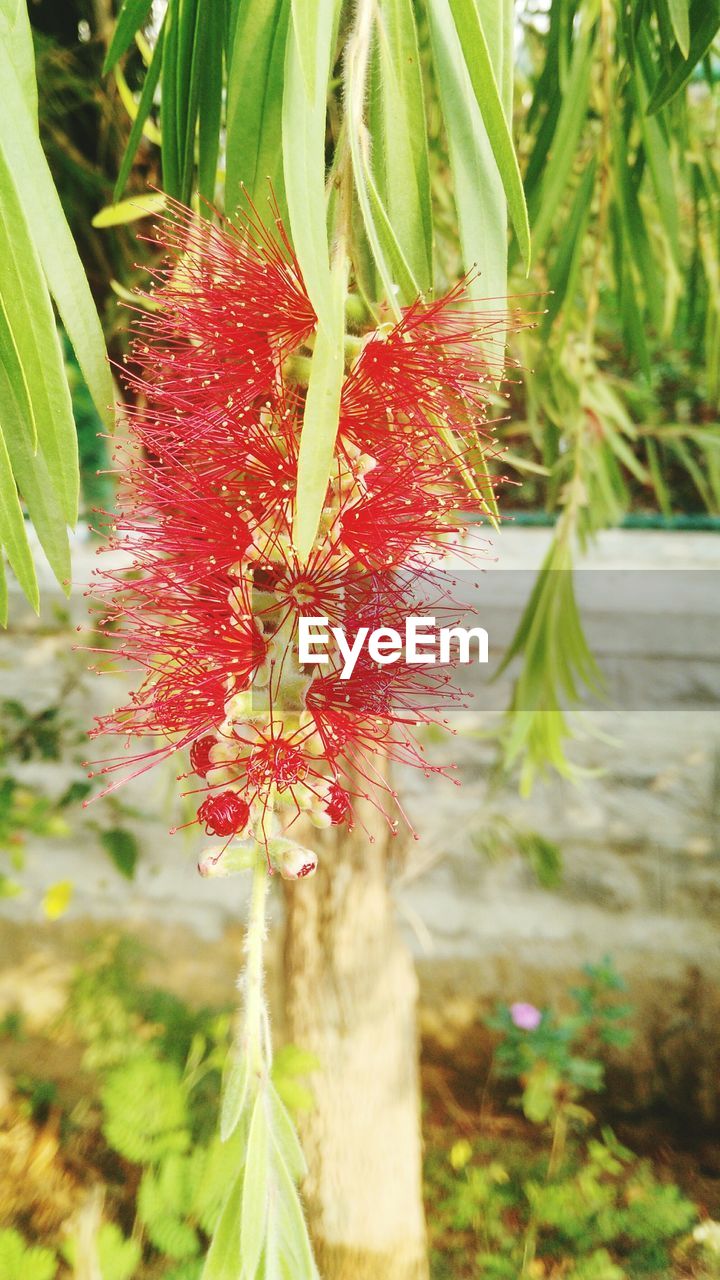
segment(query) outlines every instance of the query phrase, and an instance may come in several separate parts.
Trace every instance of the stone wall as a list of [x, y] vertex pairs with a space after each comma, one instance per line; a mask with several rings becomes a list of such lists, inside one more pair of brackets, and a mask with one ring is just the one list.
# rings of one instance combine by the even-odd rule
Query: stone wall
[[[430, 740], [427, 751], [444, 764], [453, 758], [462, 787], [412, 774], [397, 779], [420, 840], [398, 842], [394, 885], [399, 917], [416, 956], [421, 980], [421, 1016], [424, 1033], [471, 1065], [483, 1048], [478, 1016], [496, 999], [560, 1000], [582, 964], [610, 954], [629, 983], [639, 1016], [640, 1036], [631, 1058], [619, 1064], [628, 1105], [645, 1106], [662, 1097], [709, 1120], [717, 1114], [720, 1017], [720, 602], [712, 574], [720, 568], [720, 539], [710, 534], [611, 532], [600, 537], [579, 583], [584, 617], [623, 706], [589, 711], [572, 757], [590, 772], [577, 783], [555, 778], [539, 783], [528, 799], [519, 798], [516, 782], [494, 778], [495, 745], [486, 737], [509, 686], [479, 686], [473, 710], [461, 713], [451, 745]], [[0, 979], [0, 1012], [19, 997], [21, 968], [30, 965], [33, 1000], [69, 941], [99, 923], [141, 930], [173, 954], [184, 983], [213, 970], [230, 978], [244, 898], [243, 881], [200, 881], [196, 875], [197, 832], [168, 836], [175, 769], [168, 767], [125, 788], [119, 800], [132, 814], [100, 801], [77, 818], [68, 837], [30, 841], [21, 897], [0, 901], [0, 938], [6, 971]], [[28, 782], [55, 797], [83, 774], [78, 762], [87, 751], [79, 730], [119, 696], [122, 678], [88, 676], [86, 655], [72, 652], [86, 604], [78, 590], [67, 604], [48, 580], [39, 621], [15, 594], [11, 602], [12, 629], [0, 636], [0, 691], [36, 712], [59, 701], [70, 741], [63, 761], [21, 765]], [[482, 581], [493, 661], [509, 637], [526, 584], [525, 571], [539, 565], [549, 536], [545, 530], [505, 530], [496, 541], [497, 564]], [[100, 848], [99, 830], [124, 825], [138, 833], [143, 854], [133, 881], [122, 879]], [[530, 831], [559, 846], [564, 868], [561, 883], [553, 889], [542, 889], [517, 844]], [[74, 897], [62, 925], [45, 924], [39, 902], [49, 884], [73, 880]], [[77, 545], [75, 579], [85, 581], [91, 568], [90, 548]], [[673, 571], [660, 592], [639, 590], [656, 570]], [[37, 979], [37, 948], [46, 956], [45, 977]], [[654, 684], [661, 692], [634, 697], [633, 690]], [[636, 593], [626, 571], [638, 571]], [[615, 587], [609, 570], [622, 570]]]

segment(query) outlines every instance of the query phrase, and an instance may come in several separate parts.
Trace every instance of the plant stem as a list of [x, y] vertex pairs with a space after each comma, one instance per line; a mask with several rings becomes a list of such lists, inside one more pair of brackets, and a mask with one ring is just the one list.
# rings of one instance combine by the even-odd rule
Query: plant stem
[[246, 961], [244, 972], [241, 979], [245, 994], [245, 1003], [243, 1037], [245, 1051], [248, 1057], [251, 1072], [259, 1077], [269, 1070], [271, 1063], [271, 1053], [267, 1031], [267, 1015], [263, 987], [263, 946], [266, 935], [266, 905], [269, 875], [264, 851], [260, 850], [254, 865], [250, 907], [245, 944]]

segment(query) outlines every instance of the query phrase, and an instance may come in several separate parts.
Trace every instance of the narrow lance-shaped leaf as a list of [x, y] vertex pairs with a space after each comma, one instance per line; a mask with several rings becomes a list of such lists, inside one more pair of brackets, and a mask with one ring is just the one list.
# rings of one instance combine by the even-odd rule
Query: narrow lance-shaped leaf
[[426, 123], [417, 37], [411, 0], [382, 0], [378, 10], [377, 38], [379, 62], [378, 90], [381, 98], [380, 123], [382, 131], [382, 166], [376, 166], [380, 197], [387, 211], [388, 218], [414, 277], [424, 292], [430, 291], [433, 281], [432, 224]]
[[286, 1164], [281, 1160], [276, 1163], [274, 1170], [276, 1185], [277, 1217], [277, 1228], [280, 1256], [288, 1261], [287, 1275], [292, 1276], [292, 1280], [318, 1280], [318, 1273], [314, 1262], [307, 1228], [298, 1193]]
[[287, 1168], [294, 1182], [300, 1182], [307, 1172], [307, 1166], [299, 1139], [291, 1118], [286, 1108], [274, 1087], [270, 1083], [268, 1090], [271, 1135], [279, 1157]]
[[318, 45], [319, 26], [323, 20], [319, 0], [292, 0], [292, 23], [295, 35], [299, 60], [308, 95], [311, 100], [315, 97], [318, 86], [317, 77], [319, 68], [316, 53]]
[[22, 589], [33, 608], [37, 611], [39, 604], [38, 584], [25, 530], [25, 523], [20, 505], [10, 460], [2, 431], [2, 414], [0, 405], [0, 562], [4, 551]]
[[250, 1074], [248, 1056], [245, 1052], [234, 1055], [228, 1070], [223, 1090], [220, 1124], [220, 1135], [223, 1142], [228, 1141], [236, 1129], [245, 1108], [248, 1098]]
[[[114, 70], [114, 78], [117, 86], [120, 99], [132, 122], [134, 122], [138, 113], [138, 105], [121, 69], [118, 65]], [[152, 120], [146, 117], [142, 127], [142, 131], [147, 140], [157, 145], [161, 145], [161, 135], [159, 130]], [[148, 61], [152, 62], [152, 55]]]
[[285, 54], [290, 14], [290, 0], [245, 0], [239, 11], [228, 80], [225, 204], [226, 212], [231, 216], [240, 203], [243, 185], [262, 211], [269, 194], [269, 178], [282, 211], [285, 202], [283, 173], [282, 122]]
[[264, 1089], [261, 1087], [256, 1095], [249, 1128], [241, 1211], [241, 1280], [255, 1280], [256, 1272], [264, 1244], [268, 1207], [268, 1193], [270, 1142]]
[[79, 479], [76, 431], [61, 349], [47, 286], [20, 200], [4, 157], [0, 152], [0, 302], [9, 339], [17, 355], [17, 367], [21, 372], [31, 416], [29, 426], [33, 442], [39, 446], [55, 480], [66, 520], [72, 524], [77, 517]]
[[372, 11], [368, 6], [358, 10], [359, 22], [348, 42], [345, 61], [346, 136], [350, 151], [355, 189], [370, 249], [381, 280], [387, 301], [395, 318], [400, 319], [398, 295], [408, 305], [417, 297], [420, 289], [398, 240], [379, 193], [370, 164], [370, 135], [365, 120], [365, 102], [368, 79], [372, 33]]
[[138, 220], [161, 212], [166, 204], [166, 197], [161, 193], [151, 193], [135, 196], [115, 204], [107, 206], [98, 212], [92, 219], [92, 225], [97, 228], [103, 228], [119, 225], [125, 225]]
[[200, 89], [203, 63], [206, 55], [206, 39], [209, 29], [209, 22], [204, 10], [201, 0], [181, 0], [181, 10], [182, 20], [180, 24], [178, 93], [182, 95], [184, 111], [184, 127], [179, 135], [181, 163], [181, 200], [188, 205], [193, 189], [193, 175], [195, 163], [196, 128], [198, 120]]
[[38, 109], [37, 84], [36, 80], [34, 47], [26, 0], [0, 0], [0, 39], [5, 43], [28, 107], [32, 119], [37, 125]]
[[[594, 156], [581, 178], [557, 253], [549, 272], [548, 281], [551, 292], [548, 301], [546, 314], [542, 325], [544, 333], [548, 333], [567, 296], [571, 294], [578, 275], [584, 247], [584, 240], [592, 204], [597, 162]], [[569, 305], [566, 309], [566, 320], [571, 314]]]
[[113, 35], [103, 65], [103, 74], [109, 73], [129, 47], [137, 30], [145, 24], [151, 8], [151, 0], [124, 0], [116, 20]]
[[515, 58], [514, 50], [515, 26], [514, 0], [500, 0], [502, 15], [502, 42], [503, 52], [501, 82], [501, 98], [509, 128], [512, 124], [513, 110], [514, 66]]
[[6, 49], [0, 41], [0, 99], [4, 103], [0, 118], [0, 147], [8, 170], [12, 173], [20, 201], [49, 286], [97, 409], [106, 424], [113, 425], [113, 388], [100, 324], [79, 256], [60, 203], [28, 108]]
[[351, 123], [348, 133], [356, 192], [370, 248], [380, 276], [388, 303], [396, 318], [401, 317], [397, 294], [406, 305], [410, 305], [417, 297], [421, 290], [400, 245], [375, 183], [369, 164], [365, 125], [361, 121], [356, 127]]
[[575, 39], [566, 88], [552, 141], [550, 159], [545, 168], [538, 200], [538, 213], [532, 227], [534, 252], [539, 255], [552, 229], [574, 162], [578, 140], [586, 120], [591, 79], [593, 46], [591, 25], [587, 21]]
[[180, 199], [181, 177], [181, 150], [180, 137], [184, 132], [180, 117], [183, 112], [183, 97], [182, 88], [179, 84], [179, 48], [180, 0], [168, 0], [164, 26], [165, 36], [162, 52], [162, 88], [160, 118], [162, 138], [162, 172], [164, 189], [174, 198]]
[[680, 262], [679, 226], [680, 218], [675, 190], [672, 158], [663, 132], [657, 120], [647, 115], [647, 93], [640, 64], [638, 60], [632, 79], [642, 131], [646, 157], [652, 180], [658, 207], [671, 251], [676, 262]]
[[463, 55], [491, 148], [502, 182], [510, 215], [525, 263], [529, 268], [530, 256], [530, 235], [528, 217], [520, 171], [500, 91], [480, 18], [477, 0], [449, 0]]
[[327, 88], [335, 30], [335, 0], [317, 0], [315, 93], [310, 95], [302, 70], [298, 36], [293, 19], [289, 24], [286, 54], [282, 117], [283, 159], [286, 193], [292, 237], [306, 286], [321, 327], [332, 329], [335, 315], [331, 279], [326, 219], [325, 180], [325, 128]]
[[690, 9], [690, 45], [687, 57], [683, 57], [681, 49], [674, 50], [671, 56], [671, 65], [669, 73], [664, 70], [658, 79], [647, 106], [647, 112], [650, 116], [671, 101], [684, 87], [690, 79], [695, 69], [709, 50], [720, 27], [720, 0], [693, 0]]
[[669, 14], [674, 34], [683, 57], [687, 59], [689, 55], [690, 45], [689, 0], [667, 0]]
[[434, 0], [428, 9], [432, 48], [442, 109], [448, 137], [464, 265], [467, 270], [477, 270], [477, 276], [471, 283], [471, 293], [476, 297], [497, 299], [496, 307], [504, 307], [507, 290], [507, 218], [505, 194], [467, 68], [448, 0]]
[[17, 378], [13, 379], [8, 372], [14, 357], [14, 349], [8, 349], [0, 325], [0, 414], [2, 429], [14, 476], [43, 549], [55, 576], [67, 592], [70, 573], [70, 561], [67, 528], [42, 452], [34, 451], [24, 404], [17, 399], [16, 390]]
[[239, 1276], [241, 1261], [241, 1211], [245, 1171], [241, 1170], [231, 1186], [217, 1222], [202, 1274], [202, 1280], [226, 1280], [230, 1276]]
[[205, 217], [210, 214], [204, 201], [214, 203], [217, 176], [222, 106], [224, 29], [222, 5], [211, 5], [208, 12], [202, 19], [206, 24], [204, 51], [200, 64], [200, 80], [198, 92], [198, 186], [201, 197], [201, 212]]
[[165, 29], [164, 24], [158, 36], [150, 63], [147, 68], [139, 101], [113, 193], [114, 200], [118, 201], [128, 179], [144, 128], [153, 105], [154, 97], [160, 77], [163, 58], [163, 48]]

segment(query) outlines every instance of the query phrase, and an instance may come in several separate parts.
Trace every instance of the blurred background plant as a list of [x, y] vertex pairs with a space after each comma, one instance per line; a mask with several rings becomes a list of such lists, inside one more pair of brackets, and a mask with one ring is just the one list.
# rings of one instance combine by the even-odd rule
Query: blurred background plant
[[[57, 1280], [77, 1274], [78, 1259], [93, 1259], [103, 1280], [199, 1280], [204, 1249], [238, 1158], [233, 1141], [224, 1145], [215, 1133], [223, 1068], [231, 1035], [231, 1010], [197, 1006], [149, 983], [144, 971], [149, 955], [130, 937], [109, 934], [88, 948], [70, 985], [65, 1006], [41, 1036], [25, 1028], [22, 1017], [5, 1017], [0, 1042], [16, 1064], [0, 1108], [0, 1204], [14, 1226], [0, 1226], [0, 1258], [3, 1280]], [[431, 1087], [427, 1093], [425, 1182], [431, 1213], [432, 1280], [544, 1278], [548, 1280], [712, 1280], [720, 1274], [717, 1223], [701, 1218], [692, 1198], [647, 1160], [640, 1159], [586, 1109], [561, 1155], [546, 1135], [551, 1110], [530, 1104], [528, 1078], [544, 1060], [556, 1070], [555, 1111], [562, 1082], [582, 1092], [602, 1092], [604, 1059], [622, 1020], [631, 1039], [630, 1014], [616, 999], [620, 984], [610, 961], [587, 967], [581, 984], [567, 994], [566, 1013], [546, 1008], [533, 1029], [529, 1004], [500, 1009], [488, 1021], [496, 1036], [495, 1075], [521, 1083], [525, 1118], [516, 1121], [501, 1097], [484, 1090], [481, 1112], [464, 1116], [476, 1127], [472, 1137], [452, 1137], [458, 1123], [443, 1111], [443, 1095]], [[290, 1044], [276, 1057], [272, 1080], [293, 1115], [313, 1107], [316, 1061]], [[63, 1049], [44, 1059], [63, 1065], [57, 1076], [36, 1070], [43, 1039]]]

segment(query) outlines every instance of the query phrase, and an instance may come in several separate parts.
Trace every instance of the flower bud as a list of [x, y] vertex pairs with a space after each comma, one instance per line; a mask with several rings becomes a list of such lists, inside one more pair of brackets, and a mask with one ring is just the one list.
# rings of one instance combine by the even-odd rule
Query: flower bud
[[198, 872], [204, 878], [212, 878], [228, 876], [253, 867], [257, 859], [257, 843], [253, 840], [233, 842], [228, 845], [216, 845], [204, 850], [198, 862]]
[[297, 880], [314, 874], [317, 867], [318, 859], [315, 853], [291, 840], [281, 837], [271, 841], [269, 847], [269, 856], [272, 867], [281, 874], [284, 879], [291, 880]]

